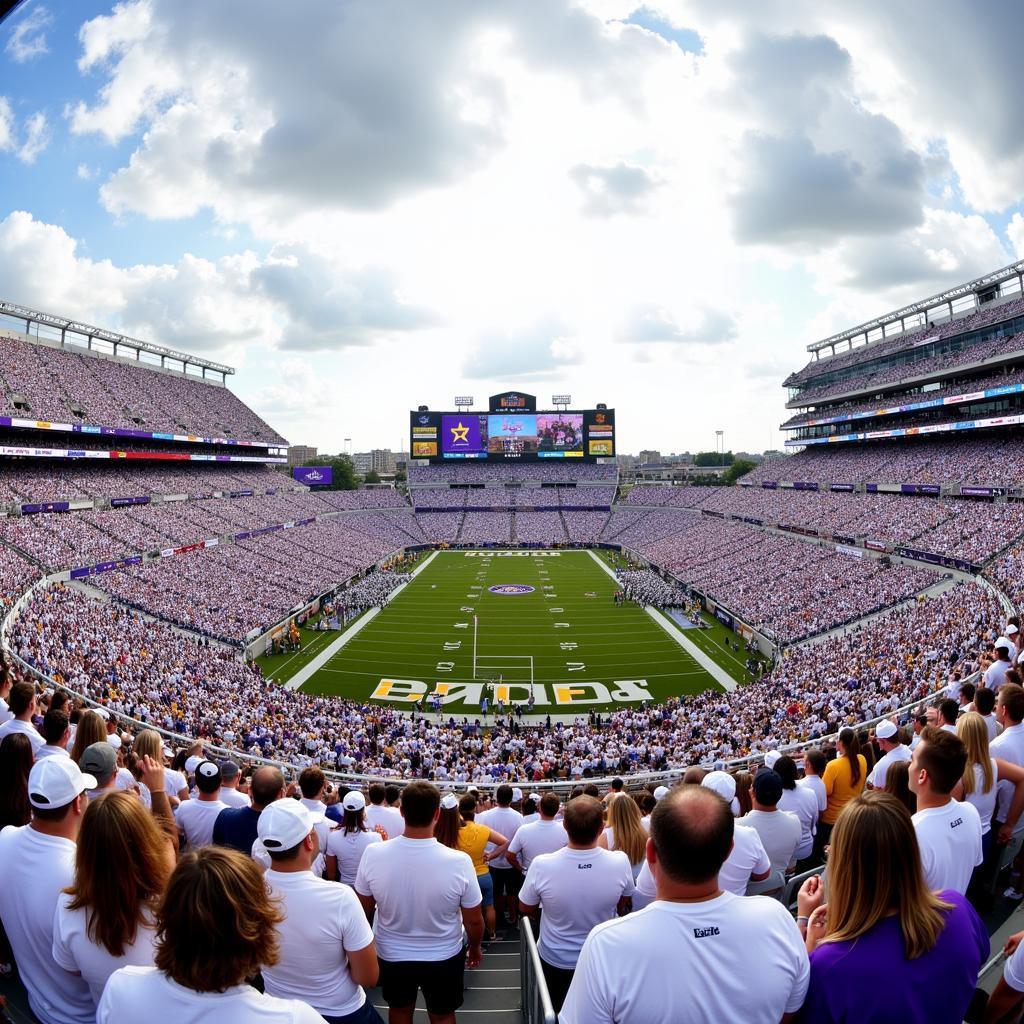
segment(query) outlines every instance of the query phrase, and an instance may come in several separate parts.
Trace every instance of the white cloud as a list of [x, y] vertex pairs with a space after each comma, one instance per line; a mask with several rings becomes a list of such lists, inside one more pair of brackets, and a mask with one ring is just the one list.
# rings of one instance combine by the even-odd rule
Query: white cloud
[[45, 113], [40, 111], [34, 113], [27, 118], [24, 124], [24, 138], [17, 151], [18, 159], [27, 164], [31, 164], [48, 147], [50, 140], [50, 131]]
[[712, 310], [697, 307], [689, 311], [685, 322], [680, 324], [675, 314], [664, 308], [647, 306], [632, 309], [618, 335], [619, 341], [637, 343], [661, 343], [665, 342], [688, 345], [717, 345], [732, 340], [737, 335], [737, 324], [734, 316], [719, 310]]
[[646, 170], [620, 161], [613, 165], [603, 166], [580, 164], [570, 169], [570, 177], [577, 185], [585, 197], [584, 212], [590, 215], [606, 217], [620, 213], [629, 214], [642, 212], [645, 207], [645, 200], [658, 184]]
[[580, 362], [580, 352], [573, 342], [569, 328], [556, 318], [547, 317], [521, 329], [491, 333], [481, 338], [477, 349], [467, 357], [461, 371], [466, 378], [481, 380], [540, 381], [554, 378], [559, 372]]
[[12, 33], [4, 49], [16, 63], [24, 63], [49, 52], [49, 48], [45, 30], [53, 24], [53, 18], [48, 9], [41, 4], [29, 8], [28, 13], [17, 22]]
[[8, 99], [0, 95], [0, 152], [14, 149], [15, 125], [15, 119]]

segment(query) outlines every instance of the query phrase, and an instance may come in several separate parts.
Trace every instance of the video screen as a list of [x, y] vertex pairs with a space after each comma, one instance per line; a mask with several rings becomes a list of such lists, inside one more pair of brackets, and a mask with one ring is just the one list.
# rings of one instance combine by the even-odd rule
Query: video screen
[[487, 452], [492, 455], [535, 455], [538, 450], [538, 417], [534, 414], [492, 414], [487, 417]]
[[583, 413], [543, 413], [537, 415], [538, 450], [542, 452], [583, 453], [584, 442]]
[[484, 455], [487, 447], [487, 416], [478, 414], [463, 414], [459, 415], [443, 415], [442, 420], [442, 449], [444, 453], [467, 455]]

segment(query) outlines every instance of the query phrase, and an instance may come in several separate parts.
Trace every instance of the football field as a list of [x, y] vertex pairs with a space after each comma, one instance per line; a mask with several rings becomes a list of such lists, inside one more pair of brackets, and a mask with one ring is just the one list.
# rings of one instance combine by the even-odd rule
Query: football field
[[715, 663], [703, 668], [696, 659], [711, 641], [698, 630], [681, 631], [658, 613], [651, 614], [632, 603], [614, 604], [617, 584], [602, 560], [586, 551], [440, 551], [422, 563], [416, 576], [384, 608], [365, 615], [349, 633], [308, 633], [304, 654], [259, 659], [266, 674], [312, 693], [330, 694], [408, 707], [420, 700], [427, 711], [439, 699], [446, 714], [478, 716], [482, 697], [487, 697], [492, 713], [501, 701], [507, 706], [520, 704], [536, 713], [566, 714], [617, 707], [720, 687], [711, 672], [731, 683]]

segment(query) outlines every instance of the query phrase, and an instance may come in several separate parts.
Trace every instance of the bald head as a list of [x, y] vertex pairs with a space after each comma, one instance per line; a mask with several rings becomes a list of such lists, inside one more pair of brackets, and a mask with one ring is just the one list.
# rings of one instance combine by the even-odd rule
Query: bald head
[[255, 770], [252, 777], [251, 786], [251, 796], [253, 807], [260, 810], [284, 795], [285, 781], [283, 775], [279, 769], [268, 766], [264, 766]]
[[670, 880], [683, 884], [696, 885], [715, 878], [729, 854], [733, 844], [734, 820], [728, 803], [711, 789], [694, 786], [675, 787], [659, 801], [651, 816], [651, 835], [660, 869]]

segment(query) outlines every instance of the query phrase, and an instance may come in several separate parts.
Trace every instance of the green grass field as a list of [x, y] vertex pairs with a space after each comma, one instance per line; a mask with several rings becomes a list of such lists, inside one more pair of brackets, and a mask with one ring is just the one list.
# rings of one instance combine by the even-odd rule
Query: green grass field
[[[526, 704], [533, 685], [534, 713], [569, 713], [634, 704], [648, 696], [654, 700], [720, 686], [646, 611], [631, 603], [615, 606], [612, 596], [617, 584], [589, 552], [445, 552], [439, 552], [404, 590], [302, 684], [303, 690], [405, 706], [438, 691], [448, 712], [461, 715], [479, 712], [480, 697], [487, 692], [493, 710], [498, 699]], [[303, 651], [258, 659], [265, 674], [283, 683], [338, 640], [340, 633], [303, 630]], [[737, 679], [744, 682], [743, 654], [726, 649], [724, 628], [714, 621], [711, 631], [687, 630], [685, 636]], [[488, 588], [505, 585], [530, 586], [530, 592], [511, 594], [492, 593]], [[476, 668], [474, 673], [474, 615], [477, 619]]]

